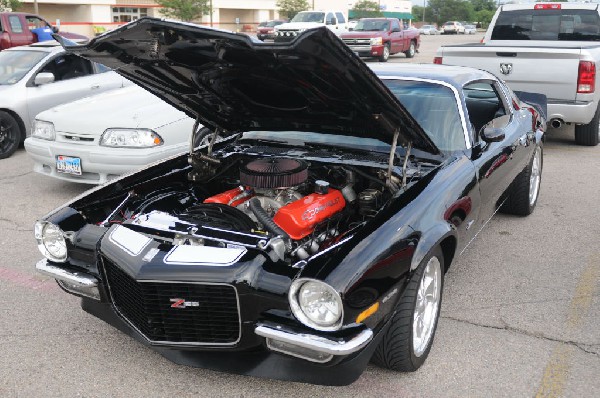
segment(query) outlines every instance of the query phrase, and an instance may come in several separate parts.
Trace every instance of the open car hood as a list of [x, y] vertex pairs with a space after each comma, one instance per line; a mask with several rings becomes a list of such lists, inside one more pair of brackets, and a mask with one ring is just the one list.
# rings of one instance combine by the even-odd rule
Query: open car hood
[[66, 50], [114, 69], [119, 73], [210, 128], [217, 128], [227, 133], [256, 130], [287, 131], [309, 131], [372, 138], [391, 144], [397, 131], [399, 145], [406, 145], [411, 142], [414, 147], [435, 154], [439, 152], [435, 145], [415, 120], [373, 72], [339, 39], [326, 27], [306, 31], [291, 43], [258, 43], [246, 35], [203, 27], [198, 25], [150, 18], [143, 18], [95, 38], [85, 45], [70, 45], [61, 41]]

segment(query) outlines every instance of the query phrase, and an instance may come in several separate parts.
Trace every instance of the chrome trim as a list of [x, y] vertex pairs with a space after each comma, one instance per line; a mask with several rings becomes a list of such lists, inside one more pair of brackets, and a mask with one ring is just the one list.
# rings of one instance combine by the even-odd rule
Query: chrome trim
[[296, 345], [305, 348], [324, 353], [339, 356], [343, 356], [351, 354], [358, 351], [366, 346], [373, 339], [373, 333], [371, 329], [366, 328], [349, 340], [341, 341], [334, 340], [326, 337], [303, 333], [297, 333], [283, 329], [280, 325], [276, 328], [259, 323], [255, 329], [255, 333], [260, 336]]
[[69, 271], [63, 268], [48, 264], [47, 259], [42, 259], [36, 263], [36, 270], [44, 275], [49, 276], [57, 280], [61, 281], [84, 288], [97, 288], [98, 284], [98, 279], [90, 275], [82, 273]]
[[472, 147], [467, 126], [465, 114], [463, 109], [462, 104], [458, 90], [453, 85], [443, 81], [433, 79], [419, 78], [415, 77], [397, 76], [391, 76], [387, 75], [383, 76], [377, 75], [382, 80], [391, 80], [414, 81], [420, 81], [435, 84], [441, 85], [451, 89], [454, 94], [455, 98], [457, 102], [457, 106], [462, 124], [466, 147], [466, 149], [470, 149]]
[[[242, 328], [240, 309], [239, 296], [236, 287], [230, 284], [224, 283], [211, 283], [199, 282], [177, 281], [151, 280], [138, 280], [131, 278], [138, 283], [153, 283], [176, 284], [216, 285], [223, 286], [231, 286], [235, 292], [237, 308], [239, 333], [236, 341], [227, 343], [213, 343], [191, 342], [177, 342], [154, 340], [150, 339], [140, 330], [119, 310], [115, 304], [112, 292], [108, 278], [105, 276], [111, 304], [116, 313], [141, 336], [149, 342], [148, 343], [172, 346], [234, 346], [241, 340]], [[104, 261], [102, 258], [102, 267], [105, 268]], [[106, 270], [102, 271], [106, 274]]]

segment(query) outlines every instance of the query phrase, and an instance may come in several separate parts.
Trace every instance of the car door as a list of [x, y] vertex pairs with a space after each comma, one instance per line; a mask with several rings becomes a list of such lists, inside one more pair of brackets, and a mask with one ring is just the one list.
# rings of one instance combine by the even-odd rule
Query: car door
[[392, 19], [391, 22], [390, 36], [391, 44], [391, 53], [397, 53], [403, 51], [404, 47], [403, 40], [404, 33], [401, 28], [398, 20]]
[[[61, 53], [51, 58], [32, 78], [27, 85], [27, 104], [29, 116], [32, 120], [38, 113], [54, 106], [108, 90], [123, 86], [123, 78], [114, 72], [97, 73], [96, 65], [87, 60], [75, 55]], [[55, 77], [54, 82], [37, 86], [34, 83], [35, 76], [41, 72], [53, 73]]]
[[[477, 171], [482, 203], [479, 228], [481, 228], [496, 211], [502, 203], [504, 193], [516, 175], [515, 173], [522, 170], [528, 161], [527, 138], [527, 132], [520, 119], [514, 113], [513, 109], [504, 92], [496, 81], [479, 81], [465, 85], [463, 91], [474, 140], [472, 160]], [[482, 137], [482, 131], [490, 124], [504, 133], [504, 137], [498, 137], [496, 142], [486, 142]]]
[[8, 29], [10, 33], [11, 45], [14, 46], [18, 46], [31, 44], [33, 41], [33, 34], [29, 30], [27, 26], [26, 22], [22, 15], [16, 14], [10, 15], [9, 13], [8, 18]]

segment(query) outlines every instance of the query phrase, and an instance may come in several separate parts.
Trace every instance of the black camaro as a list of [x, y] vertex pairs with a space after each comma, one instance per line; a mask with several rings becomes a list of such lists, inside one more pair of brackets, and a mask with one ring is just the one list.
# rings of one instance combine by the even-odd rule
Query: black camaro
[[544, 97], [533, 94], [516, 95], [492, 74], [467, 68], [432, 65], [381, 65], [372, 70], [325, 27], [307, 31], [289, 44], [259, 44], [247, 36], [180, 23], [144, 18], [101, 36], [84, 46], [66, 46], [68, 51], [106, 65], [197, 120], [190, 142], [190, 153], [170, 158], [90, 191], [42, 218], [35, 226], [35, 236], [45, 258], [36, 265], [39, 271], [55, 278], [64, 290], [81, 297], [84, 310], [119, 328], [177, 363], [252, 375], [333, 385], [353, 383], [370, 361], [393, 370], [414, 371], [423, 364], [431, 348], [440, 311], [444, 273], [498, 209], [525, 216], [535, 209], [541, 180]]

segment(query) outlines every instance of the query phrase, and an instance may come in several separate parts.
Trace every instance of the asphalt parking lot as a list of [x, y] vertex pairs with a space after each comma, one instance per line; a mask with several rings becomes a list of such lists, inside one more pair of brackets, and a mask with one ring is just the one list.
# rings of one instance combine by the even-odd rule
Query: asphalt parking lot
[[[11, 158], [0, 161], [0, 299], [3, 304], [0, 310], [0, 397], [98, 396], [157, 397], [189, 396], [212, 397], [375, 397], [430, 397], [549, 396], [584, 397], [600, 396], [600, 217], [598, 172], [600, 168], [600, 147], [579, 147], [573, 143], [573, 127], [549, 131], [546, 142], [541, 192], [536, 212], [527, 218], [499, 215], [492, 220], [474, 243], [455, 262], [446, 276], [441, 317], [432, 351], [425, 365], [417, 373], [401, 374], [370, 366], [357, 382], [347, 387], [327, 387], [260, 379], [174, 365], [154, 352], [81, 310], [77, 298], [63, 293], [52, 280], [34, 272], [34, 264], [40, 257], [31, 230], [35, 220], [89, 187], [50, 179], [32, 172], [33, 163], [22, 148]], [[466, 36], [424, 36], [420, 54], [410, 61], [402, 55], [393, 56], [390, 62], [431, 62], [440, 43], [477, 42], [482, 35]]]

